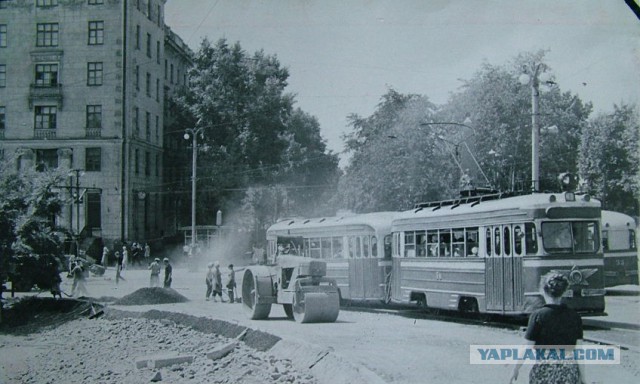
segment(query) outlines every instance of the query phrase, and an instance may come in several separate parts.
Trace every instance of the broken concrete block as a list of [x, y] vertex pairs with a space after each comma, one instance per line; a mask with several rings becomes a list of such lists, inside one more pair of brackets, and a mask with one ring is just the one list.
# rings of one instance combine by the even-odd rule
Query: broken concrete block
[[235, 349], [238, 344], [237, 340], [229, 343], [215, 349], [207, 353], [206, 355], [209, 359], [214, 360], [220, 359], [228, 354], [234, 349]]
[[160, 368], [172, 365], [186, 363], [192, 363], [194, 359], [194, 355], [184, 355], [180, 356], [174, 355], [168, 356], [153, 356], [141, 358], [136, 361], [136, 368], [140, 369], [147, 368]]
[[162, 377], [160, 371], [157, 371], [151, 379], [150, 381], [153, 382], [157, 382], [162, 381]]

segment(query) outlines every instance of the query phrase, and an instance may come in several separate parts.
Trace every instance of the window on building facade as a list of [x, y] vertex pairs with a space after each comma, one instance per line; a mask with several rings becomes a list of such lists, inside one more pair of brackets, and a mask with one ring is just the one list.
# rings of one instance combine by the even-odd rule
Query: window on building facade
[[37, 0], [36, 2], [36, 6], [39, 7], [50, 7], [57, 6], [58, 4], [58, 0]]
[[157, 22], [158, 26], [162, 27], [162, 10], [160, 5], [157, 5]]
[[156, 101], [158, 101], [159, 103], [160, 97], [160, 78], [156, 79]]
[[150, 58], [152, 57], [151, 50], [151, 36], [148, 32], [147, 34], [146, 47], [146, 55]]
[[173, 84], [174, 82], [174, 67], [173, 62], [170, 66], [170, 83]]
[[139, 149], [136, 149], [135, 152], [135, 157], [134, 161], [135, 167], [134, 172], [135, 170], [135, 174], [139, 174]]
[[4, 9], [8, 8], [8, 4], [9, 0], [0, 0], [0, 9]]
[[37, 36], [36, 47], [45, 47], [58, 46], [58, 41], [59, 23], [37, 23]]
[[139, 109], [140, 108], [136, 107], [134, 109], [134, 123], [133, 121], [134, 127], [134, 132], [136, 136], [139, 136], [140, 127], [139, 124]]
[[57, 149], [35, 149], [36, 165], [36, 169], [38, 172], [42, 172], [55, 169], [58, 167], [58, 156]]
[[164, 64], [164, 79], [167, 80], [168, 78], [168, 61], [169, 60], [165, 59]]
[[0, 130], [4, 130], [6, 127], [6, 107], [4, 106], [0, 106]]
[[57, 106], [35, 106], [34, 111], [35, 117], [34, 121], [35, 125], [35, 129], [56, 129], [57, 125]]
[[140, 91], [140, 67], [141, 66], [137, 65], [135, 67], [135, 86], [136, 90]]
[[89, 31], [88, 40], [88, 45], [102, 45], [104, 42], [104, 21], [89, 21], [88, 26]]
[[7, 46], [7, 25], [5, 24], [0, 24], [0, 48], [8, 47]]
[[147, 72], [146, 75], [146, 95], [149, 97], [151, 97], [151, 74]]
[[145, 130], [146, 136], [145, 136], [147, 141], [150, 141], [151, 131], [151, 126], [150, 128], [151, 120], [151, 116], [150, 112], [146, 112], [145, 119]]
[[6, 65], [2, 64], [0, 64], [0, 87], [6, 87]]
[[159, 177], [160, 159], [160, 155], [158, 154], [156, 154], [155, 159], [155, 176], [158, 177]]
[[91, 172], [97, 172], [101, 171], [101, 150], [100, 146], [95, 148], [86, 148], [85, 155], [85, 170]]
[[102, 85], [103, 81], [103, 62], [88, 62], [87, 81], [87, 85], [92, 86], [97, 86]]
[[151, 156], [150, 152], [146, 151], [145, 154], [145, 176], [150, 176], [151, 174], [151, 170], [150, 172], [151, 166]]
[[159, 117], [157, 114], [155, 117], [155, 135], [156, 143], [159, 143]]
[[147, 0], [147, 16], [149, 20], [152, 20], [152, 0]]
[[156, 44], [156, 60], [157, 64], [160, 64], [161, 62], [161, 48], [160, 41], [157, 41]]
[[135, 49], [139, 50], [141, 47], [141, 30], [140, 25], [136, 25], [136, 34], [135, 39], [136, 37], [135, 45]]
[[88, 0], [88, 4], [91, 5], [100, 5], [104, 4], [104, 0]]
[[58, 85], [58, 64], [37, 64], [35, 70], [35, 85], [39, 87], [52, 87]]
[[97, 129], [102, 128], [102, 105], [86, 105], [86, 128], [90, 128]]

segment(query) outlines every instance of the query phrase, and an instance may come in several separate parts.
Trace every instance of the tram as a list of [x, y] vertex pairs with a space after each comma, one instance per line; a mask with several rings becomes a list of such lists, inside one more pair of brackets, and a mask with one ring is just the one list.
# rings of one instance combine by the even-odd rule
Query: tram
[[392, 221], [392, 252], [391, 301], [399, 303], [415, 302], [426, 308], [431, 308], [508, 315], [527, 315], [544, 303], [539, 290], [541, 277], [551, 271], [566, 273], [571, 284], [563, 299], [569, 306], [582, 313], [603, 314], [605, 309], [603, 274], [603, 257], [600, 245], [600, 203], [590, 199], [588, 195], [577, 195], [571, 191], [557, 194], [541, 193], [507, 197], [503, 194], [493, 194], [440, 202], [417, 204], [415, 209], [399, 213]]
[[636, 238], [637, 225], [633, 217], [618, 212], [602, 210], [602, 241], [604, 257], [604, 275], [605, 287], [610, 287], [628, 284], [639, 285], [638, 270], [638, 252]]
[[267, 229], [267, 254], [270, 259], [275, 261], [279, 255], [288, 254], [323, 259], [327, 262], [327, 276], [335, 279], [339, 288], [341, 301], [386, 301], [390, 300], [391, 252], [391, 224], [394, 212], [378, 212], [365, 214], [349, 214], [311, 219], [305, 218], [296, 218], [281, 220]]

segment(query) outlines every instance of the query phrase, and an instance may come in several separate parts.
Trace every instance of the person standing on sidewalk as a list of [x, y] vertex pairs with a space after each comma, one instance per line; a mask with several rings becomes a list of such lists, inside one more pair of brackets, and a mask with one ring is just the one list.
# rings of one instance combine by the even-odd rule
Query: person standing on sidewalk
[[208, 269], [205, 280], [207, 288], [206, 291], [206, 301], [209, 301], [211, 295], [213, 291], [214, 280], [213, 263], [209, 263], [207, 267], [208, 267]]
[[214, 277], [214, 282], [213, 301], [216, 302], [216, 296], [219, 295], [220, 297], [221, 302], [225, 302], [222, 296], [222, 278], [221, 273], [219, 267], [219, 263], [216, 261], [214, 265], [215, 266]]
[[234, 268], [233, 264], [229, 264], [228, 268], [229, 270], [228, 275], [227, 290], [229, 298], [229, 303], [234, 303], [235, 296], [234, 295], [234, 291], [236, 287], [235, 274]]
[[160, 259], [159, 258], [155, 258], [153, 262], [149, 265], [148, 269], [152, 270], [151, 271], [150, 280], [150, 287], [159, 287], [159, 276], [161, 269], [160, 263]]
[[123, 258], [120, 252], [116, 251], [115, 253], [116, 263], [116, 284], [118, 284], [120, 279], [121, 280], [125, 280], [121, 275], [123, 263]]
[[172, 279], [172, 267], [170, 263], [168, 258], [164, 258], [165, 271], [164, 284], [164, 288], [169, 288], [171, 287]]
[[109, 248], [105, 245], [103, 248], [102, 256], [101, 260], [101, 264], [104, 268], [106, 272], [106, 270], [108, 266], [108, 260], [109, 252]]

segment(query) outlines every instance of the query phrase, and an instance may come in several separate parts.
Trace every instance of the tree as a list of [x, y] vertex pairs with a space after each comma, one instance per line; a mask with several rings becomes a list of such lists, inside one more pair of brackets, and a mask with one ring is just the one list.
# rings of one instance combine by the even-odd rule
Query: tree
[[[500, 190], [529, 189], [531, 185], [531, 91], [530, 85], [521, 85], [518, 80], [523, 68], [539, 67], [541, 71], [551, 72], [551, 68], [544, 63], [545, 51], [519, 54], [509, 65], [498, 66], [485, 63], [470, 80], [465, 81], [460, 91], [455, 93], [443, 107], [439, 118], [445, 121], [463, 122], [466, 118], [475, 132], [465, 132], [463, 137], [469, 144], [481, 167], [489, 177], [491, 185]], [[540, 154], [540, 169], [541, 189], [556, 189], [557, 174], [564, 172], [577, 173], [577, 153], [582, 129], [586, 126], [592, 107], [590, 103], [584, 104], [576, 95], [562, 91], [552, 75], [540, 85], [540, 108], [539, 122], [541, 129]], [[459, 138], [461, 129], [452, 126], [449, 133], [450, 137]], [[475, 179], [482, 179], [476, 170]]]
[[391, 88], [382, 98], [376, 110], [371, 116], [364, 118], [357, 115], [349, 115], [350, 125], [354, 128], [352, 132], [344, 136], [347, 152], [352, 158], [340, 182], [336, 199], [343, 207], [359, 212], [406, 209], [421, 201], [438, 199], [448, 197], [455, 193], [452, 187], [457, 182], [454, 164], [444, 143], [437, 138], [441, 130], [423, 126], [421, 123], [432, 119], [436, 108], [426, 97], [415, 95], [402, 95]]
[[613, 113], [598, 115], [586, 128], [582, 134], [579, 155], [579, 174], [586, 191], [600, 198], [604, 208], [638, 216], [639, 212], [638, 202], [640, 197], [639, 165], [640, 159], [639, 151], [640, 131], [637, 106], [624, 104], [619, 106], [615, 104]]
[[0, 175], [0, 279], [3, 284], [9, 277], [18, 288], [29, 289], [34, 283], [43, 289], [49, 288], [62, 256], [62, 245], [58, 230], [55, 225], [55, 216], [60, 213], [63, 203], [58, 194], [54, 192], [55, 186], [63, 184], [63, 174], [52, 172], [24, 172], [19, 174], [8, 170], [4, 163]]
[[[237, 211], [238, 223], [250, 221], [246, 212], [263, 209], [267, 212], [275, 212], [277, 200], [257, 198], [255, 191], [274, 187], [285, 188], [289, 197], [287, 207], [292, 211], [308, 213], [317, 207], [308, 203], [321, 195], [317, 192], [337, 181], [337, 156], [328, 152], [321, 136], [317, 119], [294, 107], [294, 96], [285, 92], [289, 72], [275, 57], [259, 51], [249, 56], [238, 43], [230, 44], [223, 38], [212, 44], [205, 38], [195, 55], [194, 66], [189, 72], [189, 85], [173, 100], [181, 118], [179, 126], [203, 129], [203, 135], [198, 138], [201, 148], [198, 159], [198, 191], [205, 191], [198, 194], [198, 218], [214, 217], [217, 210], [222, 209], [226, 212]], [[272, 220], [272, 215], [258, 214], [259, 220]], [[249, 228], [263, 227], [262, 223], [248, 223]], [[314, 186], [325, 186], [315, 191]], [[256, 205], [249, 209], [253, 201]]]

